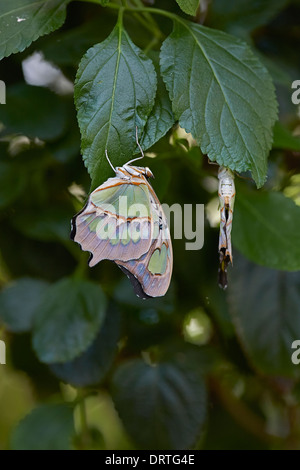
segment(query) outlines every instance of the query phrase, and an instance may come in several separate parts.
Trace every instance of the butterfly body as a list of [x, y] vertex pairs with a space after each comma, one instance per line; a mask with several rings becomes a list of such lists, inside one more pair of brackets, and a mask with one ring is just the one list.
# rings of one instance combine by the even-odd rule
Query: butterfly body
[[125, 164], [124, 166], [115, 168], [116, 176], [108, 180], [92, 192], [84, 208], [72, 219], [72, 231], [71, 236], [73, 240], [80, 244], [82, 249], [91, 253], [89, 265], [93, 266], [105, 258], [114, 261], [130, 279], [137, 295], [143, 298], [161, 296], [165, 294], [169, 286], [172, 270], [173, 259], [170, 235], [166, 218], [159, 201], [147, 178], [153, 177], [151, 169]]

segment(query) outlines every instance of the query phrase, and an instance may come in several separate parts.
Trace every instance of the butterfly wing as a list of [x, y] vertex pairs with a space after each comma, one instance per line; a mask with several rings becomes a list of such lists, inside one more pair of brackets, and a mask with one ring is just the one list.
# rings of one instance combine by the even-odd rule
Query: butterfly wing
[[71, 238], [81, 245], [82, 250], [91, 252], [91, 257], [88, 265], [93, 266], [104, 259], [126, 261], [139, 258], [147, 252], [151, 245], [153, 226], [149, 188], [144, 178], [135, 178], [128, 182], [117, 177], [108, 180], [92, 192], [85, 207], [72, 219], [72, 227]]
[[155, 193], [148, 182], [149, 187], [152, 218], [154, 227], [152, 241], [150, 248], [140, 259], [133, 259], [126, 262], [118, 260], [116, 262], [124, 273], [128, 276], [133, 286], [135, 292], [139, 297], [144, 298], [162, 296], [167, 292], [171, 279], [173, 263], [173, 256], [171, 240], [167, 220], [159, 201]]

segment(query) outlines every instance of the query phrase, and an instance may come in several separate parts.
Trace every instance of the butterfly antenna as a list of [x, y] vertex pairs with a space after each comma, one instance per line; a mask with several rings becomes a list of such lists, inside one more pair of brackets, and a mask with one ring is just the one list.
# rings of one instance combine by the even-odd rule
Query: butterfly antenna
[[144, 153], [138, 139], [138, 129], [136, 125], [136, 142], [140, 151], [141, 155], [141, 156], [129, 161], [128, 163], [127, 161], [127, 165], [132, 163], [140, 159], [144, 158]]
[[116, 174], [116, 170], [112, 164], [108, 156], [108, 153], [106, 148], [105, 150], [105, 154], [108, 162], [111, 167]]

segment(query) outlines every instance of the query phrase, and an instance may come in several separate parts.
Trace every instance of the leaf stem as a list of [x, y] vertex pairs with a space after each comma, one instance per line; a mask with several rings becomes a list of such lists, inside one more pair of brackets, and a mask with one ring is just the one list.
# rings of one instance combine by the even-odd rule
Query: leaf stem
[[[158, 25], [154, 19], [153, 18], [151, 14], [147, 12], [143, 12], [146, 20], [148, 22], [152, 25], [152, 30], [155, 35], [160, 39], [164, 38], [163, 37], [163, 34], [162, 34]], [[141, 0], [132, 0], [132, 2], [137, 6], [135, 7], [144, 9], [144, 6]]]
[[155, 47], [158, 42], [158, 38], [156, 37], [154, 37], [145, 48], [143, 52], [147, 55], [148, 52], [154, 48], [152, 47]]
[[124, 6], [120, 6], [119, 9], [117, 24], [117, 25], [122, 27], [123, 25], [123, 16], [125, 7]]

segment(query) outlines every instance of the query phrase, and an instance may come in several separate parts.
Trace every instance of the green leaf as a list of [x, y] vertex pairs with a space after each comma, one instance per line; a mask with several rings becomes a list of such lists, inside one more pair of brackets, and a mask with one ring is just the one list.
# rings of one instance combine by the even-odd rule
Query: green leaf
[[163, 42], [160, 58], [162, 74], [173, 104], [173, 111], [180, 124], [187, 132], [191, 132], [204, 154], [208, 154], [209, 159], [239, 172], [250, 169], [257, 186], [262, 186], [266, 178], [268, 154], [272, 143], [272, 128], [277, 116], [277, 105], [272, 81], [266, 69], [253, 54], [247, 44], [225, 33], [182, 20], [175, 22], [173, 33]]
[[300, 269], [300, 246], [299, 242], [300, 224], [300, 208], [290, 199], [278, 192], [262, 192], [241, 190], [238, 187], [235, 205], [233, 228], [233, 244], [244, 256], [258, 264], [272, 268], [290, 271], [295, 271]]
[[35, 312], [42, 296], [48, 287], [48, 283], [44, 281], [30, 278], [22, 278], [6, 286], [0, 293], [0, 321], [4, 323], [5, 327], [10, 331], [18, 333], [29, 331], [32, 327]]
[[296, 151], [300, 152], [300, 138], [295, 136], [285, 127], [278, 121], [275, 125], [274, 128], [274, 137], [273, 148], [278, 148], [288, 150]]
[[67, 450], [71, 448], [71, 440], [75, 434], [73, 418], [73, 407], [68, 404], [48, 404], [38, 406], [19, 423], [13, 434], [11, 446], [13, 450]]
[[64, 278], [49, 288], [44, 295], [42, 300], [37, 309], [33, 334], [33, 346], [41, 362], [49, 363], [64, 362], [72, 360], [86, 350], [95, 339], [105, 317], [106, 301], [101, 289], [97, 284], [79, 279], [75, 278]]
[[26, 85], [22, 83], [12, 86], [7, 89], [7, 104], [0, 107], [0, 120], [6, 128], [6, 132], [19, 133], [33, 138], [37, 137], [43, 140], [54, 140], [61, 136], [67, 129], [69, 114], [69, 104], [68, 102], [46, 88]]
[[26, 182], [26, 175], [24, 175], [24, 171], [20, 171], [20, 168], [12, 163], [0, 162], [0, 208], [5, 207], [13, 202], [22, 192], [25, 186]]
[[133, 359], [125, 362], [118, 368], [113, 378], [113, 398], [118, 412], [126, 429], [140, 447], [144, 449], [186, 449], [194, 444], [201, 431], [206, 412], [206, 398], [205, 385], [202, 377], [190, 367], [187, 361], [179, 362], [166, 362], [151, 366], [138, 359]]
[[184, 13], [191, 15], [195, 15], [197, 9], [199, 4], [199, 0], [176, 0], [178, 4]]
[[300, 338], [300, 274], [274, 270], [258, 266], [246, 260], [240, 255], [236, 254], [234, 258], [234, 266], [230, 273], [229, 294], [229, 304], [237, 332], [251, 361], [256, 368], [267, 374], [287, 376], [299, 376], [299, 366], [294, 365], [291, 360], [292, 350], [291, 346], [293, 341]]
[[156, 74], [152, 62], [139, 48], [134, 45], [119, 21], [110, 36], [103, 42], [88, 50], [81, 62], [78, 70], [75, 86], [75, 100], [78, 113], [78, 120], [82, 137], [82, 151], [85, 164], [92, 178], [93, 187], [100, 184], [111, 175], [111, 170], [105, 156], [105, 149], [109, 150], [108, 154], [114, 166], [121, 165], [131, 159], [136, 147], [136, 126], [140, 137], [148, 117], [154, 104], [156, 89]]
[[158, 52], [151, 51], [153, 52], [149, 54], [154, 64], [157, 75], [157, 90], [155, 100], [155, 102], [144, 129], [143, 136], [140, 143], [144, 151], [149, 148], [162, 138], [172, 126], [175, 120], [172, 110], [172, 105], [164, 83], [160, 75], [159, 64], [159, 56]]
[[105, 320], [100, 329], [98, 336], [91, 346], [80, 356], [72, 361], [62, 364], [52, 364], [50, 367], [53, 373], [62, 380], [77, 387], [91, 386], [97, 384], [103, 380], [111, 365], [117, 351], [117, 345], [120, 334], [120, 313], [114, 308], [109, 308], [106, 314]]
[[64, 23], [66, 15], [66, 7], [70, 0], [12, 0], [8, 1], [2, 1], [0, 7], [0, 29], [1, 33], [0, 52], [0, 60], [4, 57], [6, 57], [13, 53], [21, 52], [40, 36], [47, 34], [58, 28]]

